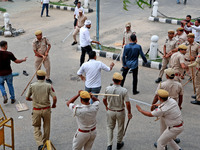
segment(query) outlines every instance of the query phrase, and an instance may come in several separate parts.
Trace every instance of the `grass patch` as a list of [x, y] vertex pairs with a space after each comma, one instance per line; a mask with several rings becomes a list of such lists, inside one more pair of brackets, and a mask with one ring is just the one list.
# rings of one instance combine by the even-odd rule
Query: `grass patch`
[[6, 9], [0, 7], [0, 11], [2, 12], [6, 12]]
[[[111, 52], [116, 53], [117, 54], [121, 52], [121, 49], [117, 49], [113, 47], [109, 47], [101, 45], [102, 51]], [[96, 49], [96, 45], [92, 44], [92, 46], [91, 44], [92, 48]]]
[[75, 7], [74, 5], [68, 5], [63, 3], [63, 1], [58, 1], [60, 2], [49, 2], [49, 4], [61, 6], [64, 6]]
[[162, 62], [162, 58], [159, 56], [158, 55], [156, 60], [151, 60], [149, 59], [149, 55], [147, 53], [145, 56], [148, 60], [156, 62]]
[[[171, 19], [173, 19], [181, 21], [186, 19], [184, 18], [173, 18]], [[195, 19], [191, 19], [191, 22], [195, 23], [193, 22], [197, 21]]]

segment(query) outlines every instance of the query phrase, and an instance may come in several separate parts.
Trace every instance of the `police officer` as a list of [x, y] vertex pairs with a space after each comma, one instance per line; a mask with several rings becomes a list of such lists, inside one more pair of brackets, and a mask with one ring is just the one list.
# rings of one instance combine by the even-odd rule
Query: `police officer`
[[[188, 37], [188, 40], [184, 43], [187, 47], [188, 45], [188, 48], [186, 52], [185, 57], [186, 65], [188, 65], [194, 62], [197, 56], [200, 51], [200, 49], [199, 45], [195, 40], [194, 42], [195, 35], [193, 33], [189, 33], [187, 37]], [[188, 73], [189, 73], [190, 76], [192, 76], [192, 68], [190, 68]], [[193, 72], [195, 69], [196, 68], [193, 68]]]
[[[37, 70], [39, 66], [42, 62], [43, 61], [44, 66], [46, 70], [47, 76], [46, 75], [46, 80], [48, 83], [52, 83], [52, 82], [50, 78], [50, 64], [49, 53], [51, 46], [51, 45], [48, 39], [44, 36], [42, 36], [42, 31], [40, 30], [36, 31], [35, 34], [36, 38], [33, 41], [33, 50], [35, 54], [35, 66], [36, 70]], [[39, 70], [41, 68], [40, 66]]]
[[[76, 133], [74, 137], [73, 142], [72, 150], [81, 150], [83, 147], [84, 149], [85, 150], [91, 150], [92, 148], [92, 146], [96, 137], [96, 118], [97, 112], [99, 108], [99, 101], [96, 97], [92, 96], [86, 91], [79, 91], [77, 95], [73, 97], [67, 102], [67, 106], [72, 110], [74, 115], [77, 119], [77, 123], [79, 128]], [[76, 105], [74, 104], [75, 100], [80, 96], [80, 100], [82, 105]], [[89, 101], [91, 97], [94, 103], [92, 104], [91, 105]]]
[[[159, 84], [155, 93], [155, 96], [153, 101], [152, 104], [153, 105], [151, 110], [153, 110], [154, 107], [158, 100], [158, 96], [157, 92], [159, 89], [163, 89], [167, 91], [168, 91], [169, 95], [169, 97], [170, 97], [177, 101], [179, 108], [182, 109], [181, 104], [182, 106], [183, 96], [183, 91], [182, 84], [176, 81], [174, 81], [175, 74], [173, 69], [171, 68], [167, 68], [169, 69], [165, 69], [164, 71], [166, 75], [167, 80]], [[166, 128], [166, 125], [162, 117], [161, 116], [160, 123], [160, 133], [162, 134]], [[177, 138], [175, 140], [176, 143], [179, 143], [181, 139]], [[157, 147], [157, 143], [154, 143], [154, 146]]]
[[183, 28], [182, 27], [178, 27], [180, 28], [177, 28], [176, 32], [177, 30], [177, 32], [175, 36], [176, 41], [177, 39], [176, 47], [177, 47], [183, 43], [187, 40], [187, 34], [185, 33]]
[[161, 89], [157, 90], [158, 98], [161, 104], [155, 110], [150, 112], [142, 110], [140, 106], [136, 105], [136, 107], [140, 113], [141, 112], [144, 115], [150, 117], [161, 117], [164, 121], [167, 127], [163, 133], [161, 135], [157, 141], [157, 150], [165, 150], [165, 146], [168, 144], [175, 150], [181, 150], [181, 149], [177, 143], [173, 140], [173, 138], [180, 134], [183, 130], [183, 122], [181, 112], [177, 103], [175, 100], [169, 97], [169, 93], [165, 90]]
[[117, 144], [117, 149], [121, 149], [123, 147], [124, 143], [122, 140], [123, 140], [124, 127], [125, 117], [125, 111], [124, 107], [126, 102], [126, 105], [128, 113], [128, 119], [132, 119], [131, 106], [128, 95], [128, 90], [120, 86], [122, 79], [123, 81], [123, 76], [119, 73], [117, 73], [117, 72], [113, 74], [113, 80], [114, 84], [112, 86], [108, 86], [105, 91], [105, 94], [118, 94], [119, 96], [120, 97], [109, 96], [105, 96], [103, 100], [103, 102], [106, 108], [107, 114], [107, 129], [108, 141], [108, 145], [107, 150], [112, 150], [113, 138], [113, 131], [115, 127], [117, 120], [118, 125]]
[[196, 60], [193, 64], [189, 65], [188, 66], [188, 67], [192, 67], [196, 66], [196, 75], [195, 79], [196, 93], [195, 100], [190, 102], [193, 104], [200, 105], [200, 53], [197, 58], [196, 59]]
[[[34, 83], [31, 84], [28, 91], [26, 95], [26, 100], [29, 101], [33, 101], [32, 106], [33, 104], [32, 120], [32, 124], [34, 127], [34, 135], [36, 142], [38, 146], [38, 150], [42, 150], [43, 146], [44, 143], [45, 145], [46, 140], [49, 140], [50, 132], [51, 112], [51, 108], [56, 108], [56, 106], [57, 98], [54, 90], [50, 83], [46, 83], [44, 82], [46, 74], [47, 73], [42, 70], [38, 70], [37, 73], [37, 77], [38, 81]], [[43, 120], [43, 134], [42, 136], [41, 127], [41, 120]], [[51, 96], [53, 100], [53, 102], [52, 107], [49, 98], [49, 96]]]
[[178, 52], [174, 53], [171, 57], [170, 62], [170, 68], [174, 69], [175, 72], [175, 76], [174, 80], [180, 82], [181, 82], [181, 76], [183, 76], [184, 70], [184, 69], [188, 69], [188, 67], [185, 62], [184, 55], [186, 54], [187, 46], [186, 46], [182, 44], [183, 45], [179, 45], [178, 48]]
[[169, 30], [168, 32], [168, 36], [165, 42], [163, 49], [164, 54], [163, 56], [162, 63], [162, 67], [160, 71], [159, 76], [157, 80], [154, 82], [158, 83], [162, 81], [162, 78], [164, 71], [167, 67], [167, 65], [169, 62], [171, 55], [168, 54], [170, 51], [176, 48], [176, 41], [174, 37], [174, 32], [173, 30]]

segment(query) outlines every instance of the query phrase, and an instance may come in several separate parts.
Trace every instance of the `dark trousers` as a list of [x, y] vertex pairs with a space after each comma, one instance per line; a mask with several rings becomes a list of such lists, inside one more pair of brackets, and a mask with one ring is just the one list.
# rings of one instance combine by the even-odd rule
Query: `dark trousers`
[[43, 12], [46, 7], [46, 16], [48, 16], [48, 10], [49, 4], [43, 4], [41, 14], [41, 16], [43, 16]]
[[80, 66], [84, 63], [85, 59], [85, 54], [87, 53], [88, 55], [91, 50], [92, 52], [92, 47], [89, 45], [85, 47], [81, 47], [81, 51], [82, 51], [80, 59]]
[[[132, 69], [133, 73], [132, 72], [133, 80], [133, 84], [132, 82], [133, 86], [133, 92], [134, 94], [137, 90], [137, 86], [138, 78], [137, 79], [138, 73], [138, 67], [134, 69]], [[123, 79], [121, 83], [122, 88], [123, 87], [126, 77], [127, 74], [130, 68], [126, 69], [124, 67], [123, 74], [122, 72]]]

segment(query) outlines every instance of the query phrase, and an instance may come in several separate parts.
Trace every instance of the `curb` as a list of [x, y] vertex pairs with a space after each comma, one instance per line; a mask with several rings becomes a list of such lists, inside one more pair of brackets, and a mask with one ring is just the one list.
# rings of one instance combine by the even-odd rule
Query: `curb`
[[149, 20], [155, 22], [167, 23], [170, 24], [181, 25], [181, 21], [180, 20], [172, 19], [163, 18], [155, 17], [150, 16], [148, 19]]
[[[95, 51], [97, 55], [98, 56], [108, 58], [110, 58], [114, 60], [117, 58], [117, 61], [120, 61], [121, 55], [118, 57], [119, 54], [117, 54], [110, 52], [103, 51], [101, 50], [93, 49], [93, 51]], [[152, 61], [148, 60], [149, 61], [145, 64], [142, 59], [143, 58], [139, 58], [139, 65], [144, 67], [153, 68], [151, 69], [156, 69], [160, 70], [162, 66], [162, 63]], [[81, 49], [80, 44], [79, 46], [78, 44], [77, 51], [79, 51], [80, 53]]]
[[[66, 6], [62, 6], [50, 4], [49, 7], [53, 9], [66, 10], [73, 11], [76, 9], [74, 7]], [[90, 9], [84, 9], [84, 12], [89, 13], [93, 12], [93, 9], [89, 8]]]

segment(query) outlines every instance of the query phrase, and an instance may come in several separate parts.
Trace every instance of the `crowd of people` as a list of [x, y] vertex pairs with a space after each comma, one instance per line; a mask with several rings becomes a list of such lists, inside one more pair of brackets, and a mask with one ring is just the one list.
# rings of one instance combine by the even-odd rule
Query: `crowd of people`
[[[187, 75], [190, 77], [189, 80], [194, 80], [196, 95], [194, 96], [195, 100], [190, 103], [200, 105], [200, 74], [199, 70], [200, 62], [200, 18], [195, 21], [194, 25], [190, 22], [191, 16], [187, 15], [186, 20], [182, 20], [182, 27], [177, 28], [176, 34], [174, 30], [168, 30], [168, 36], [164, 44], [162, 66], [158, 78], [155, 82], [159, 84], [155, 94], [150, 112], [143, 110], [140, 106], [136, 105], [137, 110], [147, 117], [157, 117], [160, 121], [160, 138], [153, 144], [159, 150], [166, 150], [168, 144], [175, 150], [182, 150], [178, 144], [180, 140], [177, 136], [184, 130], [181, 112], [184, 92], [183, 91], [182, 79]], [[103, 70], [107, 72], [111, 71], [115, 64], [112, 62], [109, 67], [97, 59], [96, 52], [92, 50], [91, 43], [101, 44], [91, 39], [89, 31], [91, 27], [91, 21], [84, 15], [84, 11], [81, 7], [81, 3], [77, 1], [74, 17], [74, 22], [73, 45], [78, 43], [76, 37], [77, 33], [80, 32], [80, 44], [81, 48], [80, 67], [76, 74], [85, 82], [85, 90], [81, 90], [66, 103], [69, 108], [73, 113], [77, 120], [78, 128], [74, 136], [72, 147], [73, 150], [81, 150], [82, 148], [86, 150], [91, 150], [94, 142], [97, 135], [96, 130], [96, 117], [99, 107], [98, 95], [101, 90], [101, 71]], [[125, 108], [126, 106], [128, 120], [132, 119], [131, 106], [127, 89], [123, 87], [128, 72], [133, 74], [133, 84], [132, 95], [140, 94], [137, 89], [138, 63], [138, 58], [140, 54], [145, 64], [147, 60], [142, 50], [142, 48], [137, 42], [136, 32], [131, 31], [131, 23], [126, 23], [122, 44], [123, 50], [121, 54], [122, 58], [122, 74], [116, 71], [112, 77], [113, 84], [106, 87], [103, 100], [107, 114], [107, 150], [112, 150], [113, 144], [113, 134], [116, 124], [118, 125], [117, 140], [117, 150], [121, 149], [124, 145], [123, 136], [124, 138], [124, 131], [125, 117], [126, 113]], [[32, 124], [34, 128], [34, 136], [38, 146], [38, 150], [42, 150], [46, 141], [49, 140], [50, 133], [51, 113], [51, 108], [56, 108], [57, 98], [50, 77], [50, 61], [48, 56], [51, 46], [49, 40], [42, 35], [42, 30], [35, 31], [35, 38], [32, 45], [35, 56], [35, 67], [38, 81], [31, 84], [26, 95], [26, 100], [33, 102], [32, 120]], [[5, 41], [0, 41], [0, 88], [4, 100], [4, 104], [8, 103], [7, 94], [5, 90], [4, 83], [6, 81], [9, 89], [11, 102], [13, 105], [15, 102], [15, 96], [12, 82], [13, 78], [10, 62], [21, 63], [26, 61], [27, 57], [20, 60], [16, 58], [11, 52], [7, 51], [9, 44]], [[167, 81], [162, 82], [162, 77], [165, 72]], [[86, 52], [89, 56], [89, 60], [84, 63]], [[81, 104], [75, 104], [75, 101], [80, 97]], [[41, 131], [41, 120], [43, 120], [43, 135]], [[47, 71], [40, 70], [42, 63]], [[49, 96], [53, 98], [53, 104], [50, 103]]]

